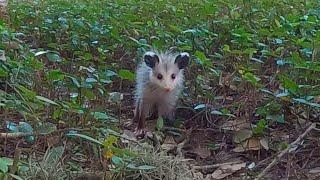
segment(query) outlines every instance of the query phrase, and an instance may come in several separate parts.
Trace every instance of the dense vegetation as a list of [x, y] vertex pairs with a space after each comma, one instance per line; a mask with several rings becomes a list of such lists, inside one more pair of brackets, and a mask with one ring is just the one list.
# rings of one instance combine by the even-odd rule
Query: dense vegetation
[[[310, 123], [320, 121], [320, 3], [316, 0], [278, 0], [274, 1], [262, 0], [249, 0], [237, 1], [227, 0], [201, 1], [191, 0], [182, 2], [173, 0], [153, 1], [124, 0], [112, 1], [60, 0], [32, 1], [14, 0], [9, 2], [6, 15], [0, 18], [0, 89], [1, 132], [0, 161], [0, 177], [29, 178], [68, 177], [78, 173], [99, 171], [115, 178], [167, 178], [171, 176], [195, 178], [195, 173], [188, 172], [188, 166], [181, 161], [182, 157], [173, 160], [166, 153], [158, 152], [144, 146], [124, 133], [122, 123], [132, 118], [132, 102], [136, 64], [140, 62], [143, 53], [151, 48], [163, 50], [170, 48], [179, 51], [188, 51], [192, 56], [192, 62], [186, 73], [186, 88], [181, 98], [179, 105], [175, 136], [183, 137], [191, 142], [196, 142], [195, 138], [204, 139], [200, 153], [194, 146], [187, 151], [197, 155], [193, 164], [210, 164], [224, 162], [232, 156], [241, 157], [243, 162], [256, 162], [259, 166], [247, 169], [241, 176], [255, 177], [268, 163], [273, 155], [287, 147]], [[275, 169], [275, 175], [282, 177], [303, 177], [304, 168], [314, 168], [318, 162], [311, 162], [300, 166], [299, 162], [304, 158], [303, 153], [293, 157], [292, 161], [299, 165], [290, 165], [297, 170], [296, 174]], [[304, 145], [306, 153], [319, 146], [319, 141], [311, 138]], [[278, 167], [283, 168], [289, 162], [281, 162]], [[15, 170], [7, 169], [12, 163]], [[185, 159], [191, 156], [183, 153]], [[25, 133], [22, 137], [17, 132]]]

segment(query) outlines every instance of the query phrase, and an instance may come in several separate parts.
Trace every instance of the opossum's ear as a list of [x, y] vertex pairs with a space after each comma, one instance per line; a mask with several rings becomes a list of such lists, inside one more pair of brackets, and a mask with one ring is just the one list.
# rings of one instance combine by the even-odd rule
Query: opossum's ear
[[158, 64], [159, 62], [159, 58], [154, 52], [148, 51], [150, 52], [146, 52], [144, 56], [144, 60], [147, 66], [152, 67], [150, 68], [154, 68], [157, 62]]
[[182, 52], [184, 53], [181, 53], [177, 56], [175, 60], [175, 65], [176, 63], [179, 69], [183, 69], [188, 66], [189, 60], [189, 54], [186, 52]]

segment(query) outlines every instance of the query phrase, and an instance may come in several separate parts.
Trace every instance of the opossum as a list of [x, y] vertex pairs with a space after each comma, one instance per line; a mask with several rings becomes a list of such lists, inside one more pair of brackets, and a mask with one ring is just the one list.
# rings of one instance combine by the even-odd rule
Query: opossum
[[161, 52], [153, 51], [149, 51], [144, 54], [143, 61], [138, 66], [136, 73], [135, 107], [135, 109], [133, 121], [138, 123], [135, 132], [136, 136], [144, 136], [145, 121], [148, 115], [157, 113], [157, 115], [169, 120], [169, 121], [173, 121], [175, 117], [175, 108], [178, 97], [184, 87], [184, 69], [189, 65], [189, 55], [187, 52], [177, 53], [173, 53], [170, 51]]

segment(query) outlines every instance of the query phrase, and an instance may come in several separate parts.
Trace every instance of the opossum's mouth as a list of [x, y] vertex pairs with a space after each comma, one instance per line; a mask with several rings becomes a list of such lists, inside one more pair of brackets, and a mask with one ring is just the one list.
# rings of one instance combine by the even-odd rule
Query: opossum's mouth
[[168, 87], [164, 87], [163, 90], [166, 92], [170, 92], [172, 89]]

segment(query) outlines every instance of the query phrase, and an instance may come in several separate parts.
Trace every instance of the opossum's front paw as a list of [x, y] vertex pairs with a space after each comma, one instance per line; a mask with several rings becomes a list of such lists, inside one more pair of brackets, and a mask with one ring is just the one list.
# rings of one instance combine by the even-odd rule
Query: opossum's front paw
[[145, 137], [146, 131], [143, 129], [139, 129], [137, 128], [134, 132], [135, 135], [137, 139], [143, 139]]

